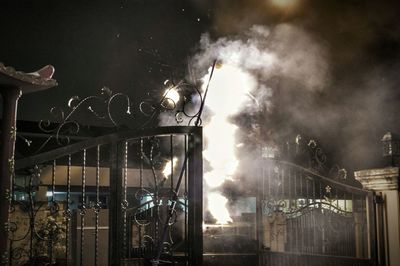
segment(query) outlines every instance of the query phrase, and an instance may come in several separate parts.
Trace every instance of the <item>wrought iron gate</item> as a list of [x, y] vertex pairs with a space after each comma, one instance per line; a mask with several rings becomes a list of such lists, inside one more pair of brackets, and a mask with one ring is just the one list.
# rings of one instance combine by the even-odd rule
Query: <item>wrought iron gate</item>
[[42, 265], [54, 263], [73, 265], [160, 265], [171, 263], [175, 265], [201, 265], [202, 257], [202, 132], [200, 127], [161, 127], [161, 128], [122, 132], [86, 140], [17, 161], [15, 165], [16, 174], [13, 178], [13, 189], [12, 212], [9, 223], [10, 247], [10, 265]]
[[260, 245], [261, 250], [260, 265], [375, 265], [375, 227], [373, 197], [373, 193], [325, 177], [314, 171], [289, 162], [267, 159], [264, 164], [259, 193], [259, 213], [258, 217]]

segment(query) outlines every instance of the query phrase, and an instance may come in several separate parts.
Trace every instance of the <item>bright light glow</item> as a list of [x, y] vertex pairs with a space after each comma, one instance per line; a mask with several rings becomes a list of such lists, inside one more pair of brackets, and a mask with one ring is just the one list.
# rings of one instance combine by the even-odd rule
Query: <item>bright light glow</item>
[[[228, 211], [226, 207], [228, 200], [223, 196], [218, 193], [209, 193], [208, 196], [209, 206], [209, 210], [213, 216], [217, 221], [217, 224], [226, 224], [230, 222], [232, 222], [232, 220]], [[212, 202], [212, 204], [209, 203]]]
[[[211, 119], [204, 125], [203, 130], [207, 147], [203, 152], [204, 157], [210, 164], [212, 170], [205, 173], [204, 177], [208, 185], [214, 188], [219, 186], [226, 180], [231, 180], [239, 163], [235, 154], [235, 150], [237, 145], [235, 137], [237, 130], [237, 126], [232, 123], [229, 118], [238, 113], [245, 102], [249, 100], [247, 94], [254, 89], [257, 83], [253, 76], [246, 72], [236, 67], [228, 65], [223, 65], [215, 69], [206, 100], [206, 106], [212, 113]], [[209, 74], [204, 77], [203, 81], [205, 85], [209, 78]]]
[[180, 98], [180, 96], [177, 90], [173, 88], [167, 88], [164, 94], [164, 97], [167, 99], [171, 100], [175, 103], [179, 102]]
[[46, 193], [46, 197], [52, 197], [53, 195], [52, 191], [47, 191]]
[[[232, 221], [226, 207], [227, 199], [221, 195], [221, 193], [215, 190], [227, 180], [232, 180], [239, 164], [236, 154], [236, 148], [238, 144], [235, 137], [238, 127], [229, 120], [232, 116], [240, 112], [245, 103], [249, 100], [248, 93], [255, 89], [257, 82], [253, 76], [237, 67], [229, 64], [224, 65], [218, 64], [214, 71], [205, 103], [207, 110], [211, 112], [211, 117], [203, 126], [203, 130], [206, 146], [202, 154], [212, 168], [203, 174], [208, 187], [214, 188], [214, 191], [206, 196], [208, 199], [208, 209], [219, 224], [225, 224]], [[207, 84], [211, 70], [203, 79], [203, 87]]]
[[170, 160], [166, 163], [162, 172], [164, 176], [166, 179], [170, 177], [171, 175], [171, 168], [173, 163], [173, 165], [174, 169], [177, 162], [177, 158], [175, 156], [172, 160], [172, 161]]
[[272, 0], [272, 3], [277, 6], [280, 7], [285, 8], [283, 7], [288, 7], [292, 6], [297, 3], [297, 0]]

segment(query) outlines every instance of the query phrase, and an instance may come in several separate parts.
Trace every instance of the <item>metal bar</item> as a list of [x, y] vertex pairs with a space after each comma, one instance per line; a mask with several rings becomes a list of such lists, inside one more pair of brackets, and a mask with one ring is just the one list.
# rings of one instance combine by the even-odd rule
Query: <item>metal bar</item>
[[339, 189], [335, 188], [335, 193], [336, 207], [338, 209], [340, 209], [339, 204], [339, 199], [338, 190]]
[[62, 139], [64, 138], [68, 138], [71, 140], [86, 140], [91, 138], [93, 137], [87, 136], [78, 136], [58, 134], [41, 133], [23, 132], [19, 131], [17, 134], [18, 137], [22, 136], [25, 137], [30, 137], [41, 138], [39, 137], [48, 138], [50, 137]]
[[[35, 220], [34, 211], [35, 207], [34, 202], [33, 195], [30, 190], [29, 197], [30, 208], [29, 217], [29, 223], [30, 221], [29, 228], [30, 232], [29, 253], [29, 260], [32, 261], [33, 257], [33, 248], [34, 234]], [[33, 186], [33, 179], [34, 175], [39, 174], [35, 172], [29, 176], [29, 188], [32, 188]], [[36, 165], [34, 169], [38, 169]]]
[[196, 132], [197, 127], [189, 126], [174, 126], [172, 127], [167, 127], [149, 128], [138, 130], [131, 130], [123, 131], [107, 135], [94, 138], [62, 147], [46, 152], [33, 156], [22, 159], [15, 162], [15, 169], [20, 169], [34, 165], [43, 163], [66, 156], [82, 150], [92, 148], [100, 145], [112, 143], [116, 143], [119, 141], [123, 141], [133, 139], [137, 139], [142, 137], [161, 136], [169, 136], [170, 134], [179, 135], [190, 134], [188, 133]]
[[272, 171], [272, 167], [269, 166], [268, 169], [268, 197], [267, 195], [268, 199], [271, 199], [272, 197], [271, 191], [271, 187]]
[[[160, 240], [156, 253], [155, 257], [153, 260], [153, 264], [158, 264], [162, 251], [162, 246], [165, 241], [167, 238], [169, 228], [169, 224], [170, 220], [172, 217], [176, 207], [177, 202], [179, 199], [178, 195], [179, 195], [181, 184], [182, 181], [184, 176], [184, 172], [186, 171], [186, 166], [189, 160], [188, 159], [190, 155], [190, 150], [189, 153], [186, 153], [184, 159], [180, 173], [171, 201], [171, 205], [166, 219], [164, 224]], [[190, 192], [190, 184], [189, 186], [189, 194]], [[189, 205], [191, 201], [189, 199]], [[190, 204], [189, 206], [189, 210], [190, 212]], [[156, 221], [156, 226], [158, 225]], [[190, 213], [189, 212], [189, 217], [190, 217]], [[190, 227], [189, 230], [190, 232]], [[190, 242], [189, 245], [190, 247]]]
[[158, 247], [156, 255], [153, 260], [153, 264], [158, 265], [162, 250], [161, 247], [167, 236], [170, 219], [172, 218], [178, 199], [178, 197], [187, 163], [189, 167], [189, 181], [188, 190], [189, 202], [188, 229], [189, 233], [188, 238], [189, 265], [199, 266], [202, 265], [202, 255], [203, 247], [202, 226], [203, 219], [202, 210], [202, 202], [203, 196], [202, 179], [203, 175], [202, 168], [202, 128], [197, 128], [196, 134], [189, 135], [189, 143], [188, 145], [190, 148], [184, 157], [184, 160], [172, 199], [170, 208], [167, 219], [166, 218], [161, 237], [161, 241]]
[[140, 189], [143, 189], [143, 158], [144, 160], [143, 153], [144, 153], [143, 146], [143, 138], [140, 138]]
[[385, 243], [384, 220], [384, 214], [383, 210], [384, 208], [383, 203], [384, 205], [384, 200], [380, 191], [378, 194], [374, 194], [375, 200], [374, 208], [376, 221], [376, 236], [377, 242], [376, 240], [377, 245], [376, 249], [377, 259], [377, 265], [381, 266], [386, 265]]
[[287, 172], [288, 174], [287, 178], [288, 180], [287, 179], [288, 187], [288, 197], [287, 197], [289, 201], [289, 206], [288, 206], [291, 211], [292, 207], [292, 182], [291, 178], [292, 180], [291, 168], [288, 168]]
[[285, 170], [283, 166], [281, 169], [281, 185], [282, 189], [281, 194], [282, 192], [281, 198], [284, 199], [285, 199], [285, 179], [284, 181], [285, 174]]
[[99, 230], [99, 221], [100, 203], [99, 194], [100, 194], [99, 190], [100, 178], [100, 146], [97, 146], [96, 151], [96, 196], [95, 215], [95, 258], [94, 265], [97, 266], [98, 264], [98, 258], [99, 254], [98, 250]]
[[201, 266], [203, 263], [203, 235], [202, 231], [203, 215], [203, 179], [202, 150], [202, 132], [200, 127], [198, 133], [189, 135], [189, 182], [188, 186], [189, 208], [188, 218], [189, 222], [188, 228], [189, 232], [189, 265], [194, 266]]
[[170, 138], [170, 154], [171, 166], [170, 173], [171, 171], [170, 182], [170, 188], [172, 192], [174, 188], [174, 181], [173, 183], [174, 177], [174, 171], [173, 173], [174, 165], [173, 158], [174, 158], [173, 139], [173, 135], [171, 135]]
[[66, 241], [65, 239], [66, 251], [65, 256], [66, 262], [68, 265], [69, 260], [70, 246], [70, 240], [69, 236], [70, 232], [70, 226], [71, 216], [70, 203], [71, 183], [71, 155], [68, 155], [67, 175], [67, 190], [66, 209], [65, 215], [66, 217]]
[[[139, 181], [140, 185], [140, 190], [144, 189], [143, 188], [143, 158], [144, 160], [143, 153], [143, 138], [140, 138], [140, 173], [139, 171], [140, 175], [139, 177], [140, 179]], [[139, 243], [139, 248], [142, 248], [142, 225], [139, 225], [138, 228], [139, 234], [139, 238], [138, 245]]]
[[83, 158], [82, 167], [82, 180], [81, 187], [82, 185], [81, 196], [82, 198], [80, 210], [80, 218], [81, 216], [80, 225], [80, 234], [81, 232], [80, 239], [80, 265], [83, 266], [84, 253], [85, 237], [84, 229], [85, 225], [86, 204], [86, 196], [85, 192], [86, 184], [86, 149], [83, 150], [83, 155], [82, 160]]
[[123, 156], [121, 150], [123, 152], [122, 143], [111, 143], [110, 160], [110, 190], [109, 223], [109, 265], [117, 266], [122, 264], [121, 263], [120, 257], [122, 249], [122, 236], [121, 232], [122, 218], [122, 198]]
[[55, 192], [55, 185], [56, 169], [56, 160], [53, 160], [52, 169], [52, 192], [51, 201], [53, 205], [55, 201], [55, 196], [54, 198]]
[[282, 165], [286, 165], [293, 168], [308, 174], [308, 175], [313, 176], [312, 177], [325, 182], [329, 184], [337, 187], [342, 189], [347, 192], [353, 193], [364, 196], [365, 194], [370, 192], [371, 191], [367, 190], [348, 185], [324, 176], [312, 170], [287, 161], [277, 161], [279, 160], [268, 158], [270, 159], [264, 159], [268, 162], [269, 161], [274, 163], [278, 163]]
[[204, 107], [205, 102], [209, 88], [210, 83], [212, 79], [215, 68], [217, 62], [216, 58], [213, 62], [211, 69], [211, 71], [206, 87], [204, 95], [202, 99], [201, 104], [199, 111], [197, 115], [197, 118], [195, 122], [195, 126], [199, 126], [201, 122], [201, 118]]
[[[53, 208], [56, 204], [55, 199], [55, 188], [56, 170], [56, 160], [53, 160], [52, 169], [52, 188], [51, 205]], [[54, 239], [53, 230], [51, 230], [50, 239], [49, 238], [48, 248], [50, 264], [52, 264], [53, 258], [53, 241]], [[54, 213], [51, 213], [51, 215], [54, 215]]]
[[[256, 222], [255, 226], [256, 231], [257, 251], [256, 249], [258, 264], [260, 265], [262, 261], [263, 247], [263, 222], [262, 224], [263, 218], [262, 208], [263, 192], [263, 186], [262, 184], [264, 179], [262, 173], [262, 169], [263, 169], [259, 163], [259, 166], [256, 172], [257, 174], [256, 179], [257, 177], [256, 208]], [[257, 155], [261, 157], [261, 152]]]
[[123, 196], [122, 207], [123, 229], [122, 227], [123, 233], [123, 251], [122, 258], [126, 258], [127, 248], [127, 213], [126, 211], [128, 207], [127, 194], [127, 182], [128, 162], [128, 141], [125, 141], [123, 145], [123, 186], [122, 190]]
[[[184, 243], [188, 243], [188, 174], [187, 167], [188, 169], [188, 164], [186, 163], [184, 167], [185, 167], [185, 176], [184, 193], [185, 205], [185, 209], [184, 214], [185, 212], [184, 225]], [[186, 155], [188, 152], [188, 136], [186, 135], [184, 135], [184, 151]], [[186, 246], [184, 250], [185, 257], [187, 260], [188, 256], [188, 250]]]
[[374, 205], [373, 199], [374, 195], [371, 191], [366, 197], [366, 210], [367, 228], [366, 232], [370, 232], [367, 238], [368, 244], [368, 258], [369, 258], [373, 261], [377, 261], [377, 254], [376, 227], [376, 223], [375, 219], [376, 215]]

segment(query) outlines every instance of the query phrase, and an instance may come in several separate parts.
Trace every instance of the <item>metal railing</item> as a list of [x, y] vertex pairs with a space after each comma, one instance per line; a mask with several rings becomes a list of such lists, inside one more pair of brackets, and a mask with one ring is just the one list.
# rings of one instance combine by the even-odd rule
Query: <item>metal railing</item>
[[[297, 265], [303, 265], [313, 260], [313, 256], [319, 257], [314, 261], [336, 261], [334, 265], [350, 265], [348, 261], [357, 265], [369, 265], [375, 261], [375, 227], [373, 197], [374, 193], [327, 178], [314, 171], [289, 162], [274, 160], [265, 160], [259, 187], [260, 213], [258, 218], [261, 248], [266, 251], [262, 256], [264, 260], [263, 265], [289, 265], [296, 261]], [[339, 263], [342, 257], [343, 264]]]
[[[12, 212], [10, 219], [10, 265], [18, 265], [24, 263], [58, 263], [72, 265], [118, 265], [147, 262], [156, 265], [172, 262], [184, 265], [201, 265], [202, 255], [202, 132], [200, 127], [161, 127], [152, 129], [132, 130], [99, 137], [76, 143], [16, 161], [15, 168], [17, 173], [13, 180], [13, 188]], [[169, 161], [169, 173], [162, 172]]]

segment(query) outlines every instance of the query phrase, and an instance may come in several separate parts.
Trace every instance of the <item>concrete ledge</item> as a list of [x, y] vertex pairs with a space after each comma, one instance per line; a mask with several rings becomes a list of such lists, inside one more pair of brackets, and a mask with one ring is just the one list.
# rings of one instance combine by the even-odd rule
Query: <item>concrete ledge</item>
[[393, 190], [398, 190], [399, 186], [398, 187], [399, 179], [399, 167], [389, 167], [385, 168], [377, 169], [372, 169], [357, 171], [354, 174], [356, 179], [362, 184], [364, 189], [368, 189], [376, 191]]

